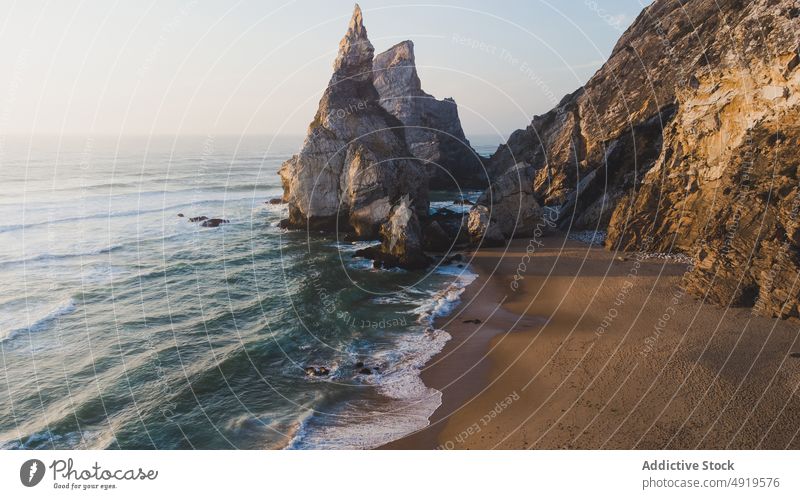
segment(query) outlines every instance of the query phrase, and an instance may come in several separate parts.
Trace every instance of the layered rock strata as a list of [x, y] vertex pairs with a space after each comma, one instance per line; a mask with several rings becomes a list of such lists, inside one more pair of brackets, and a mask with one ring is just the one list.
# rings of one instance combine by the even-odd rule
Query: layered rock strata
[[579, 90], [565, 97], [554, 110], [535, 118], [526, 129], [516, 131], [492, 157], [488, 168], [494, 178], [523, 160], [534, 168], [533, 193], [537, 202], [558, 212], [562, 229], [608, 229], [607, 246], [630, 251], [683, 252], [696, 260], [684, 283], [694, 294], [724, 306], [753, 306], [758, 312], [783, 317], [799, 315], [800, 239], [796, 217], [800, 211], [797, 152], [800, 147], [800, 69], [800, 8], [794, 0], [695, 0], [691, 2], [656, 0], [642, 12], [616, 45], [607, 63]]

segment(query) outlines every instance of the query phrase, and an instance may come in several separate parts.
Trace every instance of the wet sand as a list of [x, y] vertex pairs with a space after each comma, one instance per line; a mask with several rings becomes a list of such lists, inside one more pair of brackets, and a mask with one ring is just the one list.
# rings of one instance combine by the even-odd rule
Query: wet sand
[[585, 449], [800, 448], [800, 359], [791, 355], [800, 350], [800, 323], [754, 316], [750, 309], [727, 308], [702, 303], [702, 299], [683, 293], [682, 277], [687, 265], [632, 253], [615, 253], [557, 236], [542, 238], [542, 246], [530, 246], [527, 240], [514, 241], [509, 248], [481, 249], [472, 254], [471, 265], [481, 276], [466, 289], [458, 311], [438, 323], [454, 337], [423, 371], [424, 383], [443, 392], [443, 403], [431, 418], [431, 426], [383, 447], [394, 449], [461, 449], [580, 448]]

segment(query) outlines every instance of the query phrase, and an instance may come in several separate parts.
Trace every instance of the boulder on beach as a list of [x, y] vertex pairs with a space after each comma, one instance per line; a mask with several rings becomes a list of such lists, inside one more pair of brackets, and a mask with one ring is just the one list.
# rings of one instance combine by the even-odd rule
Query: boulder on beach
[[470, 210], [469, 229], [472, 240], [487, 245], [498, 245], [509, 239], [516, 237], [525, 237], [543, 233], [548, 226], [543, 221], [544, 212], [536, 199], [533, 186], [534, 170], [529, 164], [519, 163], [497, 177]]
[[454, 242], [453, 238], [451, 238], [438, 222], [434, 220], [432, 220], [427, 223], [422, 231], [423, 239], [423, 247], [425, 251], [440, 252], [448, 251]]
[[423, 249], [420, 225], [417, 216], [412, 207], [410, 197], [405, 195], [393, 209], [388, 221], [382, 225], [380, 230], [381, 240], [381, 252], [384, 264], [395, 266], [411, 270], [425, 268], [430, 262]]
[[415, 213], [411, 206], [411, 202], [408, 196], [404, 196], [401, 200], [392, 210], [389, 220], [381, 226], [380, 232], [381, 244], [373, 246], [356, 251], [354, 256], [372, 259], [376, 268], [391, 268], [396, 267], [411, 270], [418, 270], [426, 267], [432, 262], [425, 254], [423, 250], [421, 231], [419, 222]]

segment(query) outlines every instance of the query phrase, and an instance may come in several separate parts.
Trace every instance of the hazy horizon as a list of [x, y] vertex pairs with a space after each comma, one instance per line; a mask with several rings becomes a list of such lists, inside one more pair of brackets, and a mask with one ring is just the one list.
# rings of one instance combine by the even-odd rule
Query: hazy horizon
[[[181, 1], [152, 2], [144, 8], [137, 4], [91, 0], [84, 2], [29, 2], [3, 6], [0, 27], [0, 59], [5, 79], [0, 85], [0, 134], [7, 136], [150, 136], [303, 136], [331, 74], [331, 66], [353, 8], [353, 1], [295, 1], [276, 3], [239, 2], [232, 6], [223, 2]], [[485, 6], [478, 1], [404, 6], [388, 0], [360, 1], [369, 35], [377, 54], [404, 39], [414, 40], [422, 88], [437, 98], [454, 97], [468, 138], [495, 137], [498, 144], [513, 130], [526, 126], [533, 115], [552, 109], [562, 97], [583, 85], [604, 62], [617, 40], [645, 4], [637, 0], [595, 0], [560, 6], [544, 0]]]

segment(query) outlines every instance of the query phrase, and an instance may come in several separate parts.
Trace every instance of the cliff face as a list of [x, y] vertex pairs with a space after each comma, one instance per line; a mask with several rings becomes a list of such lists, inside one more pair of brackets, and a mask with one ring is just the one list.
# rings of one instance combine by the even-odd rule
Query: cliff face
[[559, 208], [562, 228], [608, 228], [607, 245], [628, 250], [683, 251], [698, 259], [687, 280], [690, 289], [722, 305], [747, 305], [772, 315], [798, 315], [799, 288], [794, 282], [800, 268], [800, 235], [796, 221], [799, 212], [797, 158], [800, 136], [798, 120], [800, 8], [795, 0], [695, 0], [688, 2], [657, 0], [645, 9], [616, 45], [609, 60], [582, 89], [564, 98], [556, 109], [535, 118], [529, 127], [518, 131], [491, 157], [490, 170], [495, 175], [524, 160], [535, 168], [534, 194], [542, 204]]
[[295, 228], [334, 229], [338, 223], [341, 230], [352, 228], [358, 237], [376, 237], [380, 227], [388, 218], [393, 207], [403, 195], [409, 195], [420, 214], [428, 214], [427, 172], [420, 161], [414, 158], [408, 149], [402, 123], [380, 105], [378, 93], [373, 83], [373, 47], [367, 36], [360, 8], [356, 5], [347, 33], [341, 41], [331, 80], [321, 99], [318, 110], [300, 152], [282, 165], [280, 174], [284, 188], [284, 198], [289, 206], [289, 219], [286, 225]]
[[[562, 218], [586, 227], [607, 223], [617, 199], [635, 184], [637, 175], [650, 168], [660, 152], [662, 130], [673, 117], [678, 93], [694, 84], [694, 72], [705, 66], [715, 66], [726, 43], [720, 32], [726, 17], [747, 6], [750, 2], [730, 0], [696, 0], [683, 4], [673, 0], [658, 0], [645, 9], [617, 43], [609, 59], [584, 87], [565, 97], [556, 108], [541, 116], [536, 116], [527, 128], [513, 133], [507, 144], [500, 146], [491, 159], [490, 170], [494, 175], [522, 161], [532, 164], [537, 170], [535, 188], [539, 200], [550, 207], [564, 205], [579, 186], [585, 191], [576, 205], [563, 211]], [[715, 49], [711, 44], [718, 39], [721, 46]], [[592, 207], [593, 203], [605, 204], [606, 208]], [[587, 211], [594, 215], [581, 218]]]
[[795, 281], [800, 273], [800, 186], [798, 180], [800, 141], [800, 42], [800, 5], [790, 1], [755, 1], [742, 6], [732, 5], [714, 40], [709, 40], [709, 63], [698, 67], [692, 75], [692, 84], [678, 93], [678, 112], [664, 132], [663, 148], [653, 167], [644, 174], [640, 185], [618, 204], [609, 227], [609, 245], [630, 249], [648, 246], [657, 251], [681, 251], [695, 257], [696, 265], [686, 278], [689, 289], [723, 305], [756, 307], [759, 312], [782, 317], [799, 315], [800, 283]]
[[471, 147], [463, 132], [455, 101], [451, 99], [438, 100], [422, 90], [416, 68], [413, 41], [404, 41], [376, 56], [374, 64], [374, 84], [380, 96], [380, 104], [403, 123], [407, 143], [411, 153], [425, 163], [432, 188], [442, 189], [471, 188], [485, 186], [487, 182], [480, 157]]

